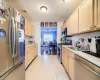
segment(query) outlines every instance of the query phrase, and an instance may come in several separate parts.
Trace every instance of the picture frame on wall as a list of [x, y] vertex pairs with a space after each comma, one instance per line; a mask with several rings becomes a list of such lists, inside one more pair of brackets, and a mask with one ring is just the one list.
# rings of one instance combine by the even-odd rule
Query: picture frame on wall
[[49, 27], [53, 27], [53, 22], [49, 22]]
[[57, 22], [54, 22], [54, 27], [57, 27]]
[[45, 22], [45, 27], [48, 27], [48, 22]]
[[44, 27], [44, 22], [42, 22], [40, 23], [41, 27]]

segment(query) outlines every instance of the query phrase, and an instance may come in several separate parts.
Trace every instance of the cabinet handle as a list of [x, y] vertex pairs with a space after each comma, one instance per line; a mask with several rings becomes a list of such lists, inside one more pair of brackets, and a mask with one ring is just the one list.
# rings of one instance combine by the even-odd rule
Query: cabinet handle
[[96, 75], [100, 77], [100, 74], [94, 71], [85, 65], [81, 63], [83, 62], [81, 62], [77, 59], [75, 59], [79, 64], [89, 71]]

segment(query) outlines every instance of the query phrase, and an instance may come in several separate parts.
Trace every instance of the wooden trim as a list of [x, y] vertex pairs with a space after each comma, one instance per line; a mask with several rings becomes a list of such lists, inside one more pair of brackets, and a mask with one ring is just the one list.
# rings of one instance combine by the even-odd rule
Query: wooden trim
[[65, 68], [63, 64], [61, 65], [64, 67], [65, 71], [69, 78], [71, 80], [71, 78], [69, 74]]
[[35, 57], [25, 69], [25, 71], [29, 68], [33, 61], [36, 59], [37, 55]]
[[88, 0], [84, 0], [80, 5], [79, 7], [80, 7]]
[[99, 32], [100, 30], [100, 28], [97, 28], [93, 30], [89, 30], [78, 33], [69, 35], [69, 36], [73, 36], [83, 34], [95, 32]]

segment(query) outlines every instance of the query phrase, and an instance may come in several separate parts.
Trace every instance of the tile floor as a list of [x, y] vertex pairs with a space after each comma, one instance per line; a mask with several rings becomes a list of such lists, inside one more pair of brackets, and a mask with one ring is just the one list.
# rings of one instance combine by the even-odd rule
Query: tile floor
[[69, 80], [68, 76], [65, 71], [63, 67], [59, 62], [56, 55], [46, 55], [42, 56], [38, 56], [33, 62], [27, 70], [26, 70], [25, 75], [26, 77], [25, 76], [26, 79], [24, 80]]

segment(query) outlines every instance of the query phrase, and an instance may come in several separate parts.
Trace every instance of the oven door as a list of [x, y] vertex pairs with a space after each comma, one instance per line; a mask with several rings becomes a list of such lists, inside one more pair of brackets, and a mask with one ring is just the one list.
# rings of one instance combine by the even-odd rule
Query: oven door
[[61, 53], [62, 52], [61, 49], [62, 51], [61, 45], [58, 45], [57, 48], [57, 53], [58, 61], [59, 59], [60, 63], [62, 62], [61, 59], [62, 61], [61, 56], [62, 58]]

